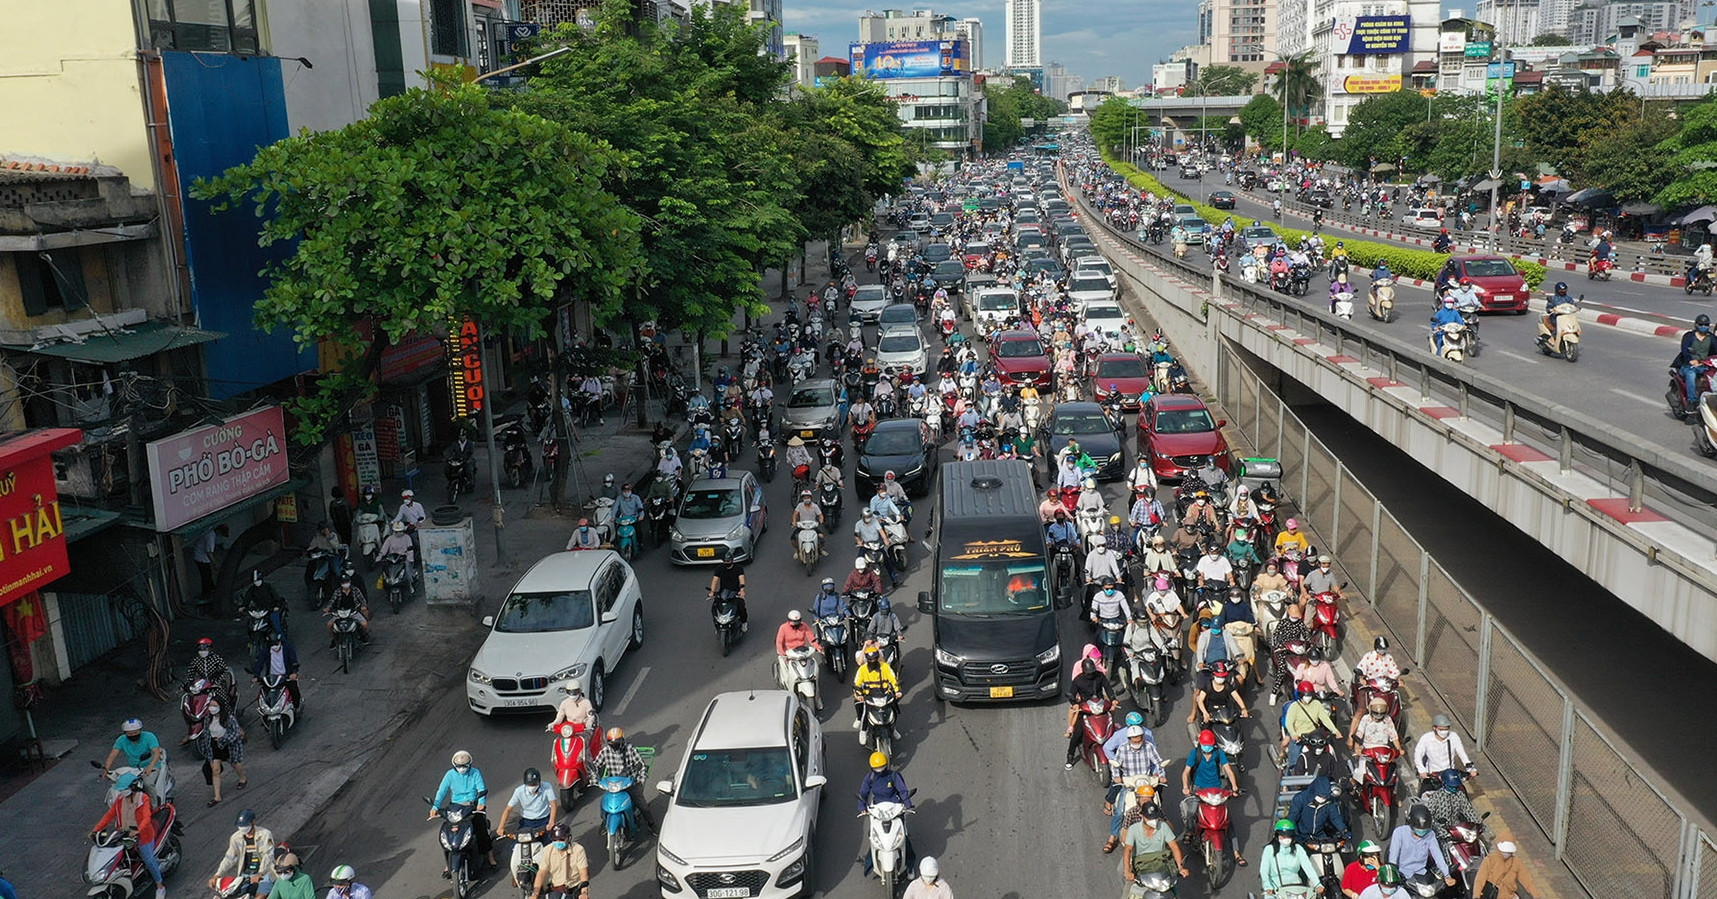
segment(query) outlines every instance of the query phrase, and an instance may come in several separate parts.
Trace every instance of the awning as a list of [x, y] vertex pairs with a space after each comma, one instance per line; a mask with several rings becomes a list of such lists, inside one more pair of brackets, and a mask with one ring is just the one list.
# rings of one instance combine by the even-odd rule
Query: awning
[[68, 543], [74, 543], [120, 522], [122, 516], [120, 512], [80, 507], [62, 503], [62, 511], [65, 536]]
[[1676, 219], [1678, 224], [1695, 224], [1717, 220], [1717, 206], [1707, 205], [1698, 208]]
[[1470, 190], [1478, 192], [1488, 191], [1501, 186], [1501, 181], [1487, 178], [1471, 186]]
[[157, 321], [146, 321], [138, 324], [90, 333], [80, 341], [72, 340], [33, 344], [0, 344], [0, 349], [96, 364], [117, 363], [147, 357], [169, 350], [213, 341], [226, 337], [224, 333]]
[[1628, 202], [1621, 205], [1621, 210], [1624, 214], [1637, 216], [1652, 215], [1662, 212], [1662, 207], [1657, 204], [1648, 202]]

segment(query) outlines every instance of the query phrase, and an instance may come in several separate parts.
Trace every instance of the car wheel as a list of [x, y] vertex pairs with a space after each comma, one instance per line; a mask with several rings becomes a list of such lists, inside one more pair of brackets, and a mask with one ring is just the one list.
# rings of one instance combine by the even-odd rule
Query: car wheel
[[641, 648], [644, 642], [645, 632], [644, 619], [642, 613], [641, 601], [633, 613], [629, 643], [630, 647], [635, 650]]
[[602, 663], [599, 659], [594, 665], [590, 678], [590, 684], [587, 693], [593, 708], [598, 711], [602, 710], [606, 696], [605, 674]]

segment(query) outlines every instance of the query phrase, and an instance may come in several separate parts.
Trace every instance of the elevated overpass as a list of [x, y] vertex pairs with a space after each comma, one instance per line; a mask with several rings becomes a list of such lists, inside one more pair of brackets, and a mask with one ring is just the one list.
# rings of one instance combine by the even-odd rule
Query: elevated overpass
[[1168, 131], [1176, 136], [1175, 145], [1185, 144], [1186, 139], [1196, 135], [1199, 120], [1211, 118], [1226, 121], [1238, 114], [1239, 110], [1254, 99], [1253, 95], [1238, 96], [1182, 96], [1145, 99], [1139, 98], [1127, 100], [1128, 105], [1140, 112], [1138, 124]]

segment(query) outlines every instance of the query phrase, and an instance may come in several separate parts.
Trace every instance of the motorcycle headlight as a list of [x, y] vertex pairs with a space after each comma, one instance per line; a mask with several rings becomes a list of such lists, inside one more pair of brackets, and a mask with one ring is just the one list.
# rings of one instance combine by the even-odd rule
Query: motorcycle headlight
[[550, 675], [549, 680], [552, 682], [574, 679], [583, 677], [588, 667], [586, 664], [581, 662], [564, 668]]
[[492, 678], [488, 675], [478, 669], [471, 668], [468, 674], [468, 678], [471, 682], [484, 685], [488, 685], [492, 683]]
[[939, 647], [934, 650], [936, 663], [943, 665], [956, 667], [961, 664], [962, 658]]
[[1060, 656], [1060, 649], [1058, 644], [1041, 653], [1036, 656], [1037, 660], [1040, 664], [1049, 664], [1057, 662]]
[[[777, 862], [802, 849], [805, 841], [803, 836], [801, 836], [786, 847], [769, 857], [766, 861], [770, 863]], [[788, 875], [788, 870], [784, 870], [780, 879], [784, 879]], [[802, 868], [803, 863], [801, 859], [796, 865]]]

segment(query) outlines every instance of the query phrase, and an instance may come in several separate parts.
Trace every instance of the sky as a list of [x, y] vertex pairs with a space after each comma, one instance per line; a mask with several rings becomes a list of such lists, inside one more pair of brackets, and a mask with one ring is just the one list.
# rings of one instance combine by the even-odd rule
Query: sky
[[[1165, 60], [1175, 50], [1196, 40], [1196, 0], [1042, 0], [1043, 61], [1060, 63], [1089, 82], [1106, 75], [1119, 75], [1129, 89], [1150, 81], [1152, 64]], [[1003, 0], [940, 0], [936, 2], [883, 2], [872, 6], [856, 5], [850, 0], [782, 0], [785, 31], [818, 37], [820, 56], [845, 57], [848, 45], [857, 39], [858, 17], [868, 10], [878, 12], [890, 8], [906, 10], [925, 8], [958, 18], [977, 17], [984, 23], [984, 67], [999, 68], [1005, 63], [1006, 18]]]

